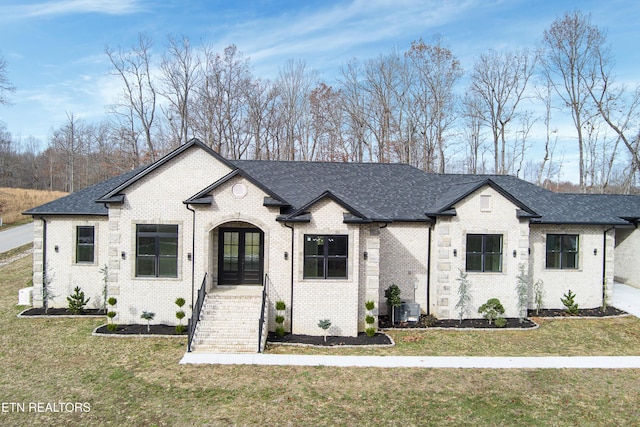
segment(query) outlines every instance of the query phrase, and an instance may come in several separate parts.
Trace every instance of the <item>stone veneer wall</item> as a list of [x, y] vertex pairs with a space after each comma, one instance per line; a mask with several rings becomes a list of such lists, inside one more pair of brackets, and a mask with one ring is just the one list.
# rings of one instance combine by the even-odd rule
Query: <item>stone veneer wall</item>
[[[456, 217], [439, 217], [433, 231], [433, 255], [431, 259], [432, 274], [430, 302], [433, 313], [440, 318], [457, 318], [459, 314], [455, 307], [457, 303], [460, 271], [465, 272], [466, 262], [466, 234], [499, 234], [503, 235], [502, 272], [466, 272], [470, 284], [471, 304], [463, 317], [468, 318], [482, 318], [477, 309], [490, 298], [499, 298], [505, 309], [505, 317], [517, 317], [517, 297], [515, 289], [520, 265], [528, 272], [528, 247], [529, 231], [528, 220], [518, 220], [517, 215], [517, 207], [490, 186], [486, 186], [461, 201], [455, 206]], [[482, 205], [483, 198], [487, 206]]]

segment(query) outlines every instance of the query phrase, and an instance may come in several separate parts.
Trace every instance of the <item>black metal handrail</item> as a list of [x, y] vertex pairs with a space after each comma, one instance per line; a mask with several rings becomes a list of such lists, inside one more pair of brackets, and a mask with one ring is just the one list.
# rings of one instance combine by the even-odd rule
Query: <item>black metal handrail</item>
[[259, 332], [258, 349], [258, 353], [261, 353], [263, 350], [262, 342], [263, 334], [263, 329], [265, 321], [265, 313], [267, 306], [268, 291], [269, 277], [266, 273], [263, 286], [262, 299], [261, 316], [259, 322]]
[[206, 293], [206, 283], [207, 273], [205, 273], [200, 289], [198, 291], [198, 295], [194, 306], [192, 309], [192, 313], [190, 321], [189, 319], [188, 332], [188, 352], [192, 352], [192, 342], [194, 335], [197, 323], [198, 322]]

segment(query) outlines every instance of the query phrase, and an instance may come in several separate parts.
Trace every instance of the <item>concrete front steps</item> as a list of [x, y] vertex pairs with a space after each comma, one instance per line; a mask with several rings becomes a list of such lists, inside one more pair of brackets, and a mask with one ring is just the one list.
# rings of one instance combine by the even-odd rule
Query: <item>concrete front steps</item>
[[234, 291], [211, 292], [206, 295], [205, 300], [195, 332], [192, 344], [192, 351], [202, 353], [257, 353], [259, 336], [258, 331], [262, 305], [262, 295], [257, 288], [252, 292]]

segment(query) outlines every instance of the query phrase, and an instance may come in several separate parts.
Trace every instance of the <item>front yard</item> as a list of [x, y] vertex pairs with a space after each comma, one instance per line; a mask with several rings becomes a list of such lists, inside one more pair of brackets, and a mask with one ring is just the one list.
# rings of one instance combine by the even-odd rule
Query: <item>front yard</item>
[[[640, 417], [640, 370], [485, 370], [227, 366], [186, 366], [177, 364], [186, 349], [186, 338], [111, 338], [90, 336], [91, 330], [105, 321], [98, 319], [18, 319], [17, 292], [26, 285], [32, 267], [29, 256], [0, 269], [0, 425], [21, 425], [315, 425], [635, 425]], [[507, 331], [404, 331], [391, 333], [398, 346], [385, 349], [300, 349], [272, 347], [269, 352], [392, 355], [640, 355], [640, 319], [630, 317], [604, 320], [545, 320], [538, 330]], [[81, 403], [72, 412], [66, 403]]]

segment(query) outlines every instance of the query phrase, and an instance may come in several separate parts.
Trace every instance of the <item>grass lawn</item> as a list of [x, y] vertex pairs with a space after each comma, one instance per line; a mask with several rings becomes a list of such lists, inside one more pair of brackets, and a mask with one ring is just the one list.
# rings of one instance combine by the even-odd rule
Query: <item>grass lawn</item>
[[[186, 338], [111, 338], [90, 336], [91, 329], [104, 322], [99, 319], [17, 319], [17, 291], [26, 285], [32, 267], [29, 256], [0, 269], [0, 404], [0, 425], [102, 426], [271, 425], [373, 425], [475, 425], [507, 426], [568, 425], [638, 425], [640, 416], [640, 370], [487, 370], [224, 366], [182, 366], [177, 364], [186, 348]], [[591, 321], [546, 321], [538, 331], [466, 332], [431, 331], [394, 333], [397, 349], [361, 351], [365, 354], [476, 354], [480, 355], [571, 354], [640, 354], [640, 322], [634, 318]], [[29, 413], [29, 402], [55, 403], [64, 402], [88, 403], [91, 412]], [[11, 411], [10, 402], [24, 403], [26, 413]]]

